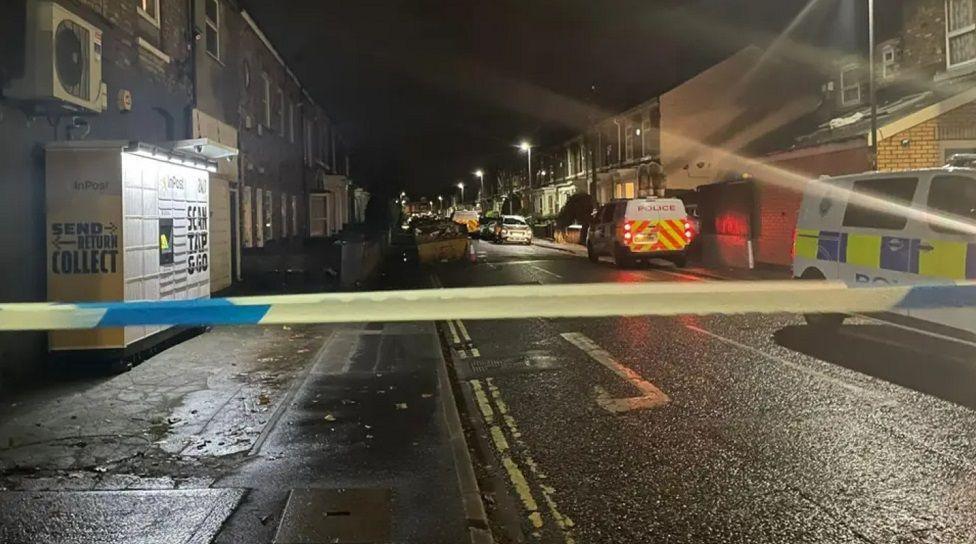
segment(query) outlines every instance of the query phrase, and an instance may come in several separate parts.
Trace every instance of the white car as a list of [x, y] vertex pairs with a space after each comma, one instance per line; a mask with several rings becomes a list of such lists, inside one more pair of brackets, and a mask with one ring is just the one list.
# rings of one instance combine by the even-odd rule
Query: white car
[[514, 242], [527, 244], [531, 244], [533, 235], [530, 227], [523, 216], [506, 215], [496, 222], [493, 240], [498, 243]]
[[[810, 182], [804, 195], [795, 232], [793, 274], [797, 279], [825, 279], [842, 280], [850, 285], [905, 284], [976, 279], [976, 168], [947, 168], [896, 172], [876, 172], [815, 180]], [[904, 317], [976, 333], [976, 308], [954, 308], [950, 309], [898, 310]], [[808, 323], [823, 326], [839, 326], [846, 316], [838, 314], [807, 315]]]

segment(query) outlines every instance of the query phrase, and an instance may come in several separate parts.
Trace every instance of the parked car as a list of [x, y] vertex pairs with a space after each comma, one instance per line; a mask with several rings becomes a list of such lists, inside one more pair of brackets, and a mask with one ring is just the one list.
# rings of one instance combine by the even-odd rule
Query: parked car
[[[976, 274], [974, 265], [976, 212], [976, 171], [970, 162], [961, 167], [892, 172], [879, 172], [820, 179], [808, 184], [802, 202], [795, 231], [793, 269], [794, 278], [807, 280], [840, 280], [852, 286], [925, 283], [972, 279]], [[976, 330], [976, 309], [968, 308], [894, 309], [900, 321], [910, 320], [922, 328], [933, 323], [939, 330], [956, 329], [970, 337]], [[825, 327], [838, 327], [847, 316], [841, 314], [812, 314], [806, 316], [808, 324]]]
[[495, 235], [495, 228], [500, 220], [496, 218], [490, 218], [486, 217], [481, 220], [479, 231], [479, 237], [483, 240], [493, 240]]
[[497, 243], [515, 242], [527, 244], [532, 244], [532, 230], [523, 216], [507, 215], [502, 217], [500, 221], [496, 222], [494, 231], [493, 240]]
[[616, 199], [601, 207], [596, 216], [587, 238], [588, 258], [596, 263], [602, 255], [612, 256], [618, 267], [632, 266], [637, 260], [647, 260], [653, 258], [663, 258], [669, 260], [679, 267], [684, 267], [687, 261], [686, 248], [692, 237], [691, 226], [682, 201], [675, 198], [649, 198]]

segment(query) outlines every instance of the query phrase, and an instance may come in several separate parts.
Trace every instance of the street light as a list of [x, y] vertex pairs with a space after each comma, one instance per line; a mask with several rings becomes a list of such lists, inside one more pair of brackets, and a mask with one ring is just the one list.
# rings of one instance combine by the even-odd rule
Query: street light
[[443, 197], [440, 195], [437, 196], [438, 203], [439, 201], [438, 210], [439, 212], [443, 212]]
[[483, 170], [479, 169], [474, 172], [474, 174], [479, 180], [479, 184], [478, 203], [480, 204], [481, 199], [484, 197], [484, 187], [483, 180], [484, 174]]
[[457, 186], [460, 190], [460, 203], [463, 207], [464, 199], [464, 183], [460, 181], [457, 185]]
[[530, 189], [533, 187], [532, 178], [532, 145], [527, 141], [522, 141], [519, 146], [519, 149], [523, 152], [527, 153], [528, 165], [528, 186]]

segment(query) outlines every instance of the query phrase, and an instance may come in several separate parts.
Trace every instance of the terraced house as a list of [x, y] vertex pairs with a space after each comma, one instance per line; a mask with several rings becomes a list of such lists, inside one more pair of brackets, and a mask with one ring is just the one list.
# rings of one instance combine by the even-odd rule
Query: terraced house
[[[234, 0], [15, 0], [5, 3], [1, 26], [5, 37], [0, 52], [0, 179], [6, 195], [0, 220], [1, 267], [6, 272], [0, 295], [4, 301], [44, 301], [49, 295], [48, 206], [51, 195], [45, 195], [46, 163], [51, 148], [118, 148], [123, 154], [135, 151], [171, 165], [195, 164], [207, 170], [200, 203], [173, 220], [160, 219], [153, 183], [139, 185], [142, 197], [126, 188], [124, 201], [117, 204], [126, 240], [123, 277], [126, 298], [181, 296], [179, 285], [185, 278], [151, 292], [129, 288], [173, 266], [168, 255], [154, 262], [160, 235], [175, 242], [175, 265], [189, 267], [189, 251], [201, 253], [192, 266], [204, 295], [226, 289], [247, 275], [251, 263], [266, 253], [298, 251], [306, 238], [332, 236], [353, 219], [356, 190], [349, 177], [350, 151], [327, 111], [312, 98], [253, 20]], [[33, 360], [48, 349], [45, 335], [0, 336], [0, 371], [16, 371], [17, 361]], [[106, 208], [115, 196], [106, 195], [106, 200], [93, 199], [95, 208]], [[203, 236], [184, 242], [184, 236], [195, 229]]]

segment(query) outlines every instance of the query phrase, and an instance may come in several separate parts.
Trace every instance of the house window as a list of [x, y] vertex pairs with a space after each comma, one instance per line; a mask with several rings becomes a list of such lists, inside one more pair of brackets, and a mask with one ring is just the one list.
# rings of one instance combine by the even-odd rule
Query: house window
[[159, 6], [159, 0], [136, 0], [137, 12], [143, 17], [152, 23], [156, 27], [160, 27]]
[[273, 221], [274, 209], [274, 202], [272, 193], [269, 189], [264, 191], [263, 222], [264, 240], [269, 241], [274, 239]]
[[313, 143], [312, 141], [314, 129], [312, 120], [304, 120], [304, 151], [305, 161], [307, 165], [311, 166], [312, 162], [312, 147]]
[[298, 197], [295, 195], [291, 195], [291, 232], [292, 236], [298, 236]]
[[626, 130], [625, 145], [625, 157], [627, 161], [634, 160], [634, 146], [636, 135], [635, 129], [631, 126], [627, 126]]
[[262, 76], [262, 95], [261, 99], [263, 110], [263, 126], [270, 128], [271, 126], [271, 84], [270, 79], [267, 73], [263, 71]]
[[220, 60], [220, 45], [219, 41], [220, 29], [220, 25], [219, 4], [218, 0], [205, 0], [205, 44], [207, 52], [215, 58]]
[[288, 229], [289, 222], [288, 221], [288, 196], [282, 192], [280, 204], [281, 219], [280, 232], [282, 238], [286, 238], [289, 236]]
[[328, 200], [327, 195], [321, 194], [313, 194], [308, 196], [309, 208], [309, 235], [312, 237], [323, 237], [328, 235]]
[[285, 111], [284, 96], [282, 88], [278, 86], [277, 91], [277, 107], [278, 129], [279, 134], [284, 138], [285, 132]]
[[845, 106], [858, 104], [861, 100], [861, 86], [860, 69], [857, 64], [849, 64], [842, 68], [840, 77], [841, 97], [841, 104]]
[[255, 237], [254, 246], [259, 248], [264, 246], [265, 235], [265, 229], [263, 228], [264, 208], [263, 190], [255, 186], [253, 200], [254, 208], [254, 233]]
[[288, 125], [289, 141], [294, 144], [295, 142], [295, 108], [294, 103], [289, 102], [288, 111]]
[[893, 76], [895, 72], [895, 51], [894, 47], [889, 45], [884, 47], [882, 50], [882, 78], [887, 79]]
[[947, 18], [947, 45], [948, 49], [947, 66], [952, 67], [976, 60], [976, 19], [973, 12], [973, 0], [946, 0]]

